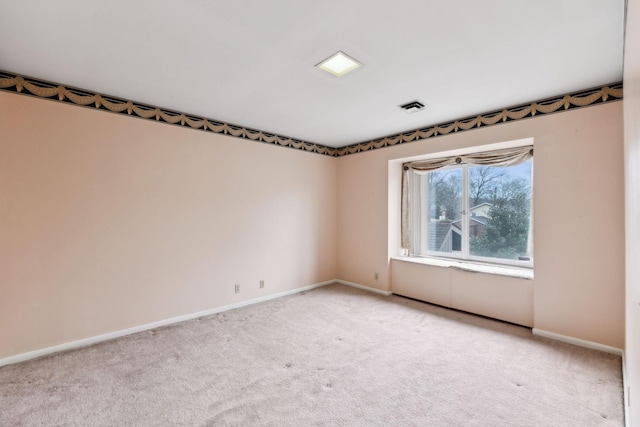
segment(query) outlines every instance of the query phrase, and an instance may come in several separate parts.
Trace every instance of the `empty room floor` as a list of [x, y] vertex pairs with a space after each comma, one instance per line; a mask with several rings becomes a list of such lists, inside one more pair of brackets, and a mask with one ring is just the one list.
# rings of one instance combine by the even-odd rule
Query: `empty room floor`
[[395, 296], [386, 297], [342, 285], [332, 285], [54, 355], [0, 368], [0, 425], [158, 426], [163, 425], [200, 426], [389, 426], [623, 426], [621, 357], [533, 336], [530, 329]]

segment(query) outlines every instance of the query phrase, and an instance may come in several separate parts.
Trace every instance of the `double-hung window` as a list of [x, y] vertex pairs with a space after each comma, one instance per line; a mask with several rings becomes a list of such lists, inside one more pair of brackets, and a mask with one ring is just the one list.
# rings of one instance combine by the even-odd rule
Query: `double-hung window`
[[403, 245], [411, 255], [443, 257], [482, 262], [516, 265], [528, 267], [533, 266], [532, 211], [532, 178], [533, 148], [529, 146], [481, 153], [404, 163], [402, 229]]

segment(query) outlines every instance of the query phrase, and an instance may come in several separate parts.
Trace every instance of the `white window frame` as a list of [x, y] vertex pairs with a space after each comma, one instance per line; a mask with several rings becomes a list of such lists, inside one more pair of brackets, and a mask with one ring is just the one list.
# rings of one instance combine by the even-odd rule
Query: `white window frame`
[[[462, 169], [462, 190], [461, 194], [462, 202], [461, 210], [462, 214], [461, 229], [461, 252], [448, 252], [423, 250], [422, 245], [426, 244], [429, 222], [424, 221], [427, 217], [428, 208], [427, 203], [427, 179], [429, 172], [420, 175], [416, 174], [409, 174], [409, 183], [411, 204], [410, 208], [411, 256], [428, 258], [451, 259], [466, 262], [483, 264], [516, 266], [526, 268], [533, 268], [534, 262], [532, 253], [529, 260], [512, 260], [500, 258], [484, 257], [470, 254], [469, 227], [470, 216], [469, 195], [469, 168], [475, 165], [457, 164], [438, 169], [437, 171]], [[530, 197], [533, 198], [533, 158], [531, 158], [532, 168], [530, 191]], [[533, 208], [530, 213], [530, 226], [533, 225]], [[529, 238], [533, 239], [532, 232]], [[533, 240], [530, 244], [533, 248]]]

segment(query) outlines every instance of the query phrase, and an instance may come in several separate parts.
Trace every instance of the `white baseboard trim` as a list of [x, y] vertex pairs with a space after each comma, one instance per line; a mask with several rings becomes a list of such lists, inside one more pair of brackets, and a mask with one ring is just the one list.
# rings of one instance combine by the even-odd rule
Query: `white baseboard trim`
[[629, 386], [627, 381], [626, 370], [626, 363], [625, 354], [622, 350], [622, 368], [623, 390], [623, 411], [625, 423], [625, 427], [631, 427], [630, 415], [629, 411], [630, 407], [629, 394]]
[[533, 327], [532, 332], [535, 336], [536, 335], [567, 343], [583, 347], [597, 350], [620, 356], [622, 359], [622, 369], [623, 405], [624, 423], [625, 427], [631, 427], [629, 413], [629, 402], [628, 387], [626, 373], [625, 355], [624, 350], [610, 346], [555, 333], [534, 328]]
[[597, 343], [572, 337], [534, 328], [533, 327], [532, 334], [548, 338], [582, 347], [593, 349], [620, 356], [623, 357], [623, 350], [621, 349]]
[[370, 287], [351, 282], [346, 281], [342, 280], [336, 280], [333, 282], [338, 283], [344, 285], [349, 286], [368, 291], [376, 293], [381, 295], [388, 296], [392, 295], [392, 292], [388, 291], [385, 291]]
[[188, 314], [146, 324], [78, 340], [20, 354], [0, 359], [0, 367], [21, 362], [55, 353], [79, 348], [141, 332], [206, 316], [270, 300], [310, 290], [339, 282], [336, 280], [330, 280], [298, 288], [228, 305]]

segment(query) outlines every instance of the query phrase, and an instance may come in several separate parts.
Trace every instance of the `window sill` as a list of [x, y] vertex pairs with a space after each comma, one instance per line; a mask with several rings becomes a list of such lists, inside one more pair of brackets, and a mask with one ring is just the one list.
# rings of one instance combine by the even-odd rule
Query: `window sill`
[[465, 271], [490, 274], [513, 277], [532, 280], [534, 276], [533, 269], [515, 267], [509, 266], [474, 263], [466, 261], [448, 260], [439, 258], [400, 256], [394, 256], [390, 258], [399, 261], [448, 268], [454, 268]]

